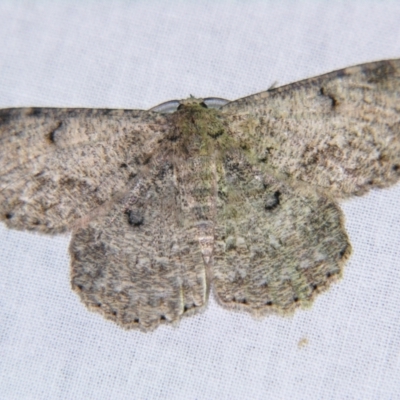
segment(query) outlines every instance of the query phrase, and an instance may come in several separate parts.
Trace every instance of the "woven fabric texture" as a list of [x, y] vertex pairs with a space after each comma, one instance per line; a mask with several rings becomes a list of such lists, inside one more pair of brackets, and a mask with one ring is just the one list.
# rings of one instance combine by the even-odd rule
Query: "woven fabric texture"
[[[69, 275], [68, 236], [49, 237], [13, 231], [0, 227], [0, 398], [5, 399], [286, 399], [392, 399], [400, 397], [400, 190], [397, 186], [342, 203], [353, 251], [342, 280], [318, 298], [310, 310], [297, 312], [290, 318], [272, 316], [257, 321], [246, 314], [223, 310], [211, 297], [207, 311], [197, 316], [184, 319], [177, 328], [164, 326], [151, 333], [125, 331], [96, 314], [88, 312], [70, 288]], [[148, 109], [164, 101], [195, 96], [234, 99], [265, 90], [274, 84], [281, 85], [360, 63], [400, 57], [400, 3], [364, 1], [217, 1], [80, 1], [59, 2], [3, 0], [0, 4], [0, 108], [32, 106]]]

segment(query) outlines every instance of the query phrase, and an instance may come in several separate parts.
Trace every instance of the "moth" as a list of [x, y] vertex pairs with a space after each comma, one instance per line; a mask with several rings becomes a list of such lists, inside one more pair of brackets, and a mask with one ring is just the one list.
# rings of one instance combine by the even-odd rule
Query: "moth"
[[340, 277], [351, 250], [338, 201], [365, 194], [372, 188], [383, 188], [395, 184], [400, 179], [400, 60], [388, 60], [355, 66], [269, 90], [231, 102], [218, 99], [191, 99], [169, 102], [149, 110], [22, 108], [0, 110], [0, 218], [9, 228], [53, 235], [70, 232], [71, 285], [86, 306], [123, 327], [149, 331], [163, 323], [174, 324], [184, 316], [191, 315], [205, 308], [211, 289], [220, 305], [260, 316], [273, 312], [285, 315], [311, 304], [316, 296]]

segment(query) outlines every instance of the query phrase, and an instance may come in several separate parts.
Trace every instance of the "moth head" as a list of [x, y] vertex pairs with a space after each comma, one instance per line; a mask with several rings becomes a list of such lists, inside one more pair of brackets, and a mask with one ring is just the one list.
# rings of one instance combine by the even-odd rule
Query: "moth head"
[[[183, 153], [191, 154], [195, 151], [201, 151], [205, 154], [211, 153], [215, 145], [226, 147], [226, 139], [224, 134], [227, 128], [223, 115], [219, 112], [219, 108], [228, 103], [228, 100], [217, 98], [196, 98], [192, 96], [183, 100], [174, 100], [159, 105], [151, 109], [150, 111], [166, 114], [171, 114], [172, 128], [168, 137], [176, 146], [181, 147]], [[215, 138], [218, 143], [214, 142]]]

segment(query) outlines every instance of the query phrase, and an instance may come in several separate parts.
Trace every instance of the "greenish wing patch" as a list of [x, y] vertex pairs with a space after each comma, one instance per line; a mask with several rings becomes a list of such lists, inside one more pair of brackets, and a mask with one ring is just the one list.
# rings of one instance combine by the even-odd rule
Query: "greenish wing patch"
[[245, 158], [235, 155], [226, 159], [223, 168], [225, 172], [220, 181], [220, 195], [218, 199], [218, 217], [216, 223], [216, 242], [214, 254], [213, 277], [213, 286], [217, 299], [223, 306], [241, 309], [256, 315], [262, 315], [271, 311], [282, 313], [289, 313], [299, 306], [304, 307], [309, 306], [316, 293], [324, 290], [334, 281], [341, 276], [343, 264], [350, 254], [351, 247], [343, 225], [341, 212], [335, 203], [313, 191], [306, 193], [288, 185], [265, 173], [257, 172]]

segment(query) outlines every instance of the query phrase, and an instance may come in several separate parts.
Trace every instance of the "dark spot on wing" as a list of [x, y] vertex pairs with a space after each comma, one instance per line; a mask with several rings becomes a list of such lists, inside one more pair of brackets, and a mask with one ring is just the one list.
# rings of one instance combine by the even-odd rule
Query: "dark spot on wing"
[[268, 196], [265, 202], [265, 209], [269, 211], [275, 209], [280, 203], [280, 197], [281, 193], [279, 191], [275, 191], [274, 193], [268, 195]]
[[320, 90], [320, 94], [329, 98], [331, 102], [331, 107], [334, 108], [339, 104], [338, 100], [330, 93], [327, 92], [325, 88], [321, 87]]
[[133, 226], [136, 227], [137, 227], [143, 224], [144, 220], [144, 219], [143, 215], [139, 212], [137, 211], [128, 210], [125, 212], [128, 216], [128, 223]]
[[40, 117], [43, 113], [43, 109], [41, 108], [32, 108], [30, 112], [30, 115], [36, 117]]
[[227, 199], [227, 195], [224, 191], [218, 190], [218, 194], [217, 192], [219, 198], [223, 200], [226, 200]]
[[310, 287], [312, 291], [316, 291], [318, 289], [318, 285], [316, 284], [311, 284]]
[[55, 144], [56, 140], [56, 133], [58, 129], [62, 126], [62, 122], [60, 121], [59, 121], [55, 129], [54, 129], [48, 134], [48, 138], [51, 143]]
[[346, 253], [348, 248], [347, 244], [339, 253], [339, 257], [340, 259], [343, 258], [343, 257]]
[[3, 109], [5, 110], [0, 110], [0, 125], [6, 124], [11, 118], [11, 113], [9, 109]]

